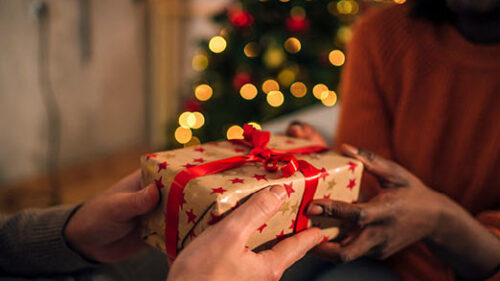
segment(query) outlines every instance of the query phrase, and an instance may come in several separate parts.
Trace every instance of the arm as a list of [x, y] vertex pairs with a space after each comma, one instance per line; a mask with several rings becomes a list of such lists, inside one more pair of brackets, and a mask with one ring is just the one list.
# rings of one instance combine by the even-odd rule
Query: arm
[[80, 255], [69, 248], [62, 234], [65, 224], [78, 207], [76, 206], [68, 206], [66, 207], [59, 207], [42, 210], [28, 210], [17, 213], [11, 216], [0, 216], [0, 271], [12, 275], [19, 275], [50, 274], [69, 272], [79, 270], [88, 267], [95, 266], [95, 264], [83, 259]]
[[338, 256], [344, 261], [349, 261], [364, 255], [369, 255], [383, 259], [419, 240], [427, 241], [438, 256], [453, 268], [462, 277], [474, 279], [484, 278], [494, 273], [500, 265], [500, 239], [481, 224], [464, 209], [448, 197], [432, 190], [423, 184], [418, 178], [402, 167], [371, 152], [346, 145], [342, 147], [342, 152], [363, 162], [367, 170], [377, 176], [385, 190], [367, 203], [350, 204], [328, 200], [320, 200], [313, 203], [308, 210], [311, 215], [324, 215], [348, 221], [357, 225], [360, 229], [359, 234], [339, 244], [330, 242], [317, 246], [334, 256]]

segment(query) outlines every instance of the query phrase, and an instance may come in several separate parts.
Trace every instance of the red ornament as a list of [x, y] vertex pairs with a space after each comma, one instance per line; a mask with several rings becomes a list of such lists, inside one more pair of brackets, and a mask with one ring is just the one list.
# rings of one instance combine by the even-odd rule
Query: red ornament
[[185, 101], [183, 107], [184, 111], [189, 111], [193, 112], [197, 111], [201, 111], [201, 103], [195, 99], [194, 98], [190, 98]]
[[233, 79], [233, 86], [236, 90], [240, 91], [239, 90], [243, 85], [251, 82], [251, 78], [249, 74], [245, 72], [240, 72], [236, 74]]
[[301, 33], [307, 31], [309, 28], [310, 23], [308, 19], [304, 17], [288, 17], [286, 20], [286, 27], [289, 32], [294, 33]]
[[240, 28], [244, 27], [248, 27], [252, 25], [254, 21], [254, 17], [249, 13], [245, 11], [238, 10], [234, 11], [235, 10], [229, 10], [228, 12], [228, 16], [233, 26]]

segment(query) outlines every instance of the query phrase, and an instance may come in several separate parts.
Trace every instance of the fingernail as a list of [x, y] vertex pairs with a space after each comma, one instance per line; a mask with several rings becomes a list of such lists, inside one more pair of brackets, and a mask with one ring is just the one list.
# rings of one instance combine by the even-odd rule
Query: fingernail
[[295, 120], [291, 122], [291, 125], [294, 126], [302, 126], [302, 122], [298, 121], [299, 120]]
[[311, 215], [319, 215], [323, 213], [323, 211], [324, 211], [322, 206], [313, 203], [311, 204], [310, 204], [308, 208], [307, 213]]
[[353, 155], [358, 153], [358, 149], [357, 148], [353, 146], [348, 144], [344, 144], [343, 147], [344, 145], [345, 150], [352, 154], [353, 154]]
[[277, 196], [280, 201], [282, 201], [284, 200], [286, 195], [286, 191], [284, 187], [280, 185], [275, 185], [270, 188], [270, 191]]

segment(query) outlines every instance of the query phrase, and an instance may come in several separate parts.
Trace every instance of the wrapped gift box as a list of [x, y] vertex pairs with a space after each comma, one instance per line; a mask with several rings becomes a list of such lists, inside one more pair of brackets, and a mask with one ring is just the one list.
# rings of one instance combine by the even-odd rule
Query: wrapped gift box
[[[299, 230], [297, 220], [301, 220], [304, 228], [304, 215], [299, 219], [300, 212], [304, 213], [303, 209], [312, 198], [317, 199], [328, 198], [348, 202], [357, 200], [363, 167], [361, 162], [341, 156], [330, 150], [314, 153], [293, 153], [294, 158], [300, 162], [306, 161], [317, 169], [315, 190], [306, 192], [306, 181], [303, 173], [299, 171], [290, 175], [279, 170], [273, 171], [272, 167], [265, 170], [265, 166], [273, 166], [273, 161], [260, 160], [268, 149], [287, 155], [280, 158], [277, 164], [283, 164], [283, 159], [289, 160], [291, 154], [282, 152], [312, 146], [308, 141], [274, 134], [268, 143], [257, 143], [262, 149], [257, 151], [251, 142], [226, 141], [209, 143], [198, 146], [163, 152], [148, 154], [142, 157], [142, 179], [144, 185], [155, 184], [160, 189], [161, 201], [158, 207], [143, 219], [143, 236], [146, 242], [162, 250], [172, 257], [208, 227], [218, 222], [225, 215], [250, 195], [270, 185], [277, 184], [283, 185], [287, 191], [287, 199], [279, 211], [256, 231], [249, 239], [247, 246], [252, 249], [267, 247], [279, 240]], [[181, 171], [185, 172], [196, 166], [200, 166], [229, 158], [248, 157], [253, 154], [252, 159], [259, 161], [246, 163], [237, 167], [186, 180], [184, 188], [180, 192], [178, 186], [174, 190], [179, 198], [175, 200], [176, 195], [169, 194], [173, 188], [173, 180], [182, 181]], [[339, 232], [338, 225], [332, 220], [317, 219], [313, 222], [306, 218], [306, 226], [314, 225], [320, 227], [325, 236], [325, 240], [334, 238]], [[174, 247], [174, 251], [165, 246], [165, 231], [170, 232], [170, 248]], [[165, 218], [170, 215], [170, 222]], [[176, 233], [177, 239], [171, 236]], [[172, 206], [167, 206], [169, 201]]]

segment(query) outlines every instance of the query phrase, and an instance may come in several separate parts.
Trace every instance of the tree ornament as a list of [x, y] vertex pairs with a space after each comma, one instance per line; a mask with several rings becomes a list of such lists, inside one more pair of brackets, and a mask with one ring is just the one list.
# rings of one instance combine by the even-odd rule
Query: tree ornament
[[253, 23], [254, 21], [254, 17], [250, 13], [238, 9], [234, 10], [229, 8], [228, 13], [228, 17], [230, 20], [233, 26], [240, 28], [246, 27], [250, 27]]
[[246, 72], [240, 72], [236, 74], [233, 79], [233, 87], [237, 90], [238, 90], [244, 85], [251, 82], [251, 78], [249, 74]]
[[286, 27], [289, 32], [294, 33], [302, 33], [308, 30], [310, 25], [310, 24], [309, 20], [305, 17], [295, 17], [291, 16], [286, 19]]

